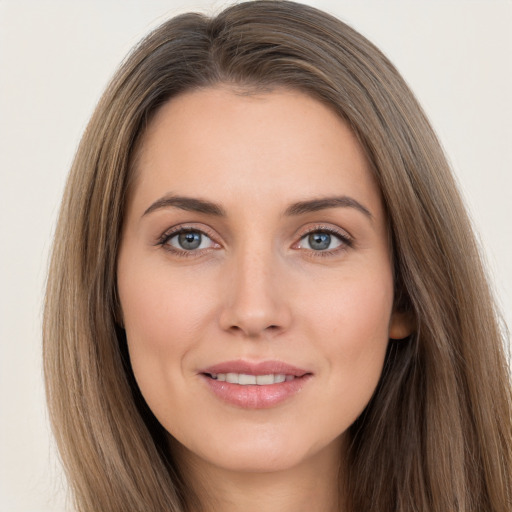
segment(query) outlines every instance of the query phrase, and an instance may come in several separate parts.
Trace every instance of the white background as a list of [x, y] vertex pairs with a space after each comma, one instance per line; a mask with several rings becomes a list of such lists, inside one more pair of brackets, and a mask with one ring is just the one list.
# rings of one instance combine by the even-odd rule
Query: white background
[[[41, 370], [41, 310], [49, 248], [65, 178], [83, 129], [107, 81], [126, 53], [147, 31], [176, 13], [192, 10], [218, 11], [229, 2], [193, 1], [36, 1], [0, 1], [0, 440], [0, 510], [7, 512], [62, 512], [66, 509], [65, 486], [47, 424]], [[487, 256], [503, 311], [510, 326], [512, 318], [512, 105], [512, 2], [507, 0], [389, 1], [311, 1], [307, 2], [331, 12], [361, 31], [387, 53], [417, 94], [440, 137], [459, 180]]]

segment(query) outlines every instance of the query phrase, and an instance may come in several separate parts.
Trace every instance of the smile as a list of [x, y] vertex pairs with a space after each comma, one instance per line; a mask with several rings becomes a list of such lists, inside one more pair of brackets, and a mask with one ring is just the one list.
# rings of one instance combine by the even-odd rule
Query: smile
[[239, 360], [221, 363], [202, 370], [199, 375], [216, 398], [227, 404], [244, 409], [263, 409], [275, 407], [284, 402], [293, 399], [312, 378], [314, 373], [279, 361], [267, 361], [256, 363]]
[[260, 386], [277, 384], [294, 380], [295, 376], [291, 375], [281, 374], [254, 375], [242, 373], [220, 373], [209, 375], [212, 379], [240, 385], [256, 385]]

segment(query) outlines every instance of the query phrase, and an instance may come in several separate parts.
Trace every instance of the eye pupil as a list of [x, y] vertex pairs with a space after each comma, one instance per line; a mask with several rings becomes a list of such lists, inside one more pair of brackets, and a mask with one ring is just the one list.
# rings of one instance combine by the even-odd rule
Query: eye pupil
[[314, 250], [323, 250], [327, 249], [330, 245], [331, 241], [331, 236], [327, 233], [313, 233], [308, 236], [308, 240], [310, 247]]
[[197, 249], [201, 244], [201, 234], [196, 232], [187, 232], [178, 234], [178, 241], [182, 249], [189, 250]]

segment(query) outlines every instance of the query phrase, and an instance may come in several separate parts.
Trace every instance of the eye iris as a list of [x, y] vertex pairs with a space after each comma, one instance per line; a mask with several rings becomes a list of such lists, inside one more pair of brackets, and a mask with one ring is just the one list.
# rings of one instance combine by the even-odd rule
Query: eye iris
[[178, 240], [179, 244], [183, 249], [187, 250], [191, 250], [196, 249], [200, 246], [201, 242], [201, 234], [196, 232], [187, 232], [185, 233], [180, 233], [178, 236]]
[[311, 248], [315, 250], [324, 250], [328, 248], [330, 244], [331, 240], [331, 236], [327, 233], [313, 233], [308, 236], [308, 241]]

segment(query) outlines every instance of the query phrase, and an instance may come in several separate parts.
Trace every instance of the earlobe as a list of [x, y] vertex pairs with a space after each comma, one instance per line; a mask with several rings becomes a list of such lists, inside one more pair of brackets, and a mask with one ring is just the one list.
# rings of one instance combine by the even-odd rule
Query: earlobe
[[412, 313], [408, 312], [400, 312], [394, 311], [391, 316], [389, 328], [389, 338], [395, 340], [401, 340], [406, 338], [411, 335], [414, 331], [415, 327], [415, 322]]

